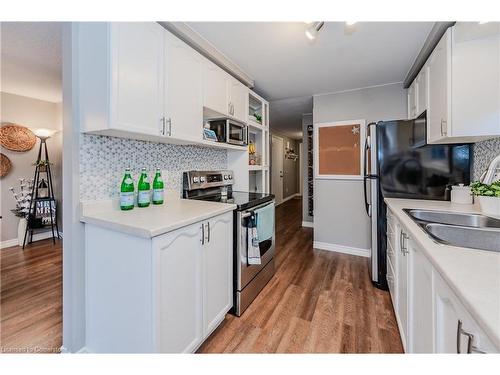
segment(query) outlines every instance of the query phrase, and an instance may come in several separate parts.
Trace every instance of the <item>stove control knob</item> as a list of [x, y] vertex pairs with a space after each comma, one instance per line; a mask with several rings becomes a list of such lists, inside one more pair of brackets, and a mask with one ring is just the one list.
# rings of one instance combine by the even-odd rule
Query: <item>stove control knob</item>
[[200, 177], [200, 181], [201, 183], [205, 182], [205, 177], [201, 176], [203, 177]]
[[232, 175], [228, 175], [229, 180], [232, 180]]
[[192, 181], [193, 179], [193, 183], [198, 183], [199, 182], [199, 178], [197, 177], [193, 177]]
[[224, 175], [224, 180], [228, 180], [228, 175]]

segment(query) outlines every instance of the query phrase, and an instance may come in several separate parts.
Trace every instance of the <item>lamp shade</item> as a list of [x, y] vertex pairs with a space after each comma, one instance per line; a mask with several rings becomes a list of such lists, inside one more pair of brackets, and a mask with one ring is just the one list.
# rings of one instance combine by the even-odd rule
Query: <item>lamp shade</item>
[[37, 137], [42, 140], [48, 139], [58, 132], [58, 130], [49, 129], [43, 128], [37, 128], [32, 130], [36, 137]]

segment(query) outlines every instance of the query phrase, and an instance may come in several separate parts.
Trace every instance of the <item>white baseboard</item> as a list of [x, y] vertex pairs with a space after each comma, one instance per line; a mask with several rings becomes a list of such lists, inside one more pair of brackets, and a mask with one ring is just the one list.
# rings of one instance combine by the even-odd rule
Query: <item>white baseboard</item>
[[[48, 231], [34, 234], [33, 237], [33, 242], [34, 242], [50, 238], [52, 237], [52, 231], [50, 230]], [[19, 239], [15, 238], [14, 239], [3, 241], [0, 244], [0, 249], [2, 249], [14, 246], [18, 246], [18, 240]], [[62, 238], [63, 234], [62, 232], [59, 232], [60, 238]]]
[[306, 221], [302, 221], [302, 227], [314, 228], [314, 223], [312, 222]]
[[370, 249], [365, 249], [345, 246], [343, 245], [332, 244], [323, 242], [314, 241], [313, 246], [316, 249], [324, 250], [341, 253], [346, 254], [354, 255], [364, 257], [370, 257]]

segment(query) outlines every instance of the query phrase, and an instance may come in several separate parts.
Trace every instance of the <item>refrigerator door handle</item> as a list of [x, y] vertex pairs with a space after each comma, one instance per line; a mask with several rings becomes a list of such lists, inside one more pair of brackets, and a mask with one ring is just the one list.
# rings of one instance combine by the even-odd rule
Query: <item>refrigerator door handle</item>
[[371, 217], [371, 205], [372, 204], [368, 203], [367, 190], [367, 184], [369, 177], [365, 175], [363, 180], [364, 182], [364, 193], [365, 209], [368, 216]]

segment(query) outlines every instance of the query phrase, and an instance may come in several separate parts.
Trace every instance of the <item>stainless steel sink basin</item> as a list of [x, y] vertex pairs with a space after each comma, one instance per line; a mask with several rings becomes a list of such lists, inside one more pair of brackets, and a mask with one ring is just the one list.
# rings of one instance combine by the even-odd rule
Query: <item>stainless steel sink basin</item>
[[427, 233], [431, 235], [438, 242], [450, 245], [491, 251], [500, 252], [500, 230], [492, 228], [475, 228], [471, 227], [450, 225], [435, 223], [427, 223], [424, 227]]
[[415, 220], [427, 222], [470, 227], [477, 228], [500, 228], [500, 220], [479, 214], [457, 213], [428, 210], [413, 209], [404, 210]]

